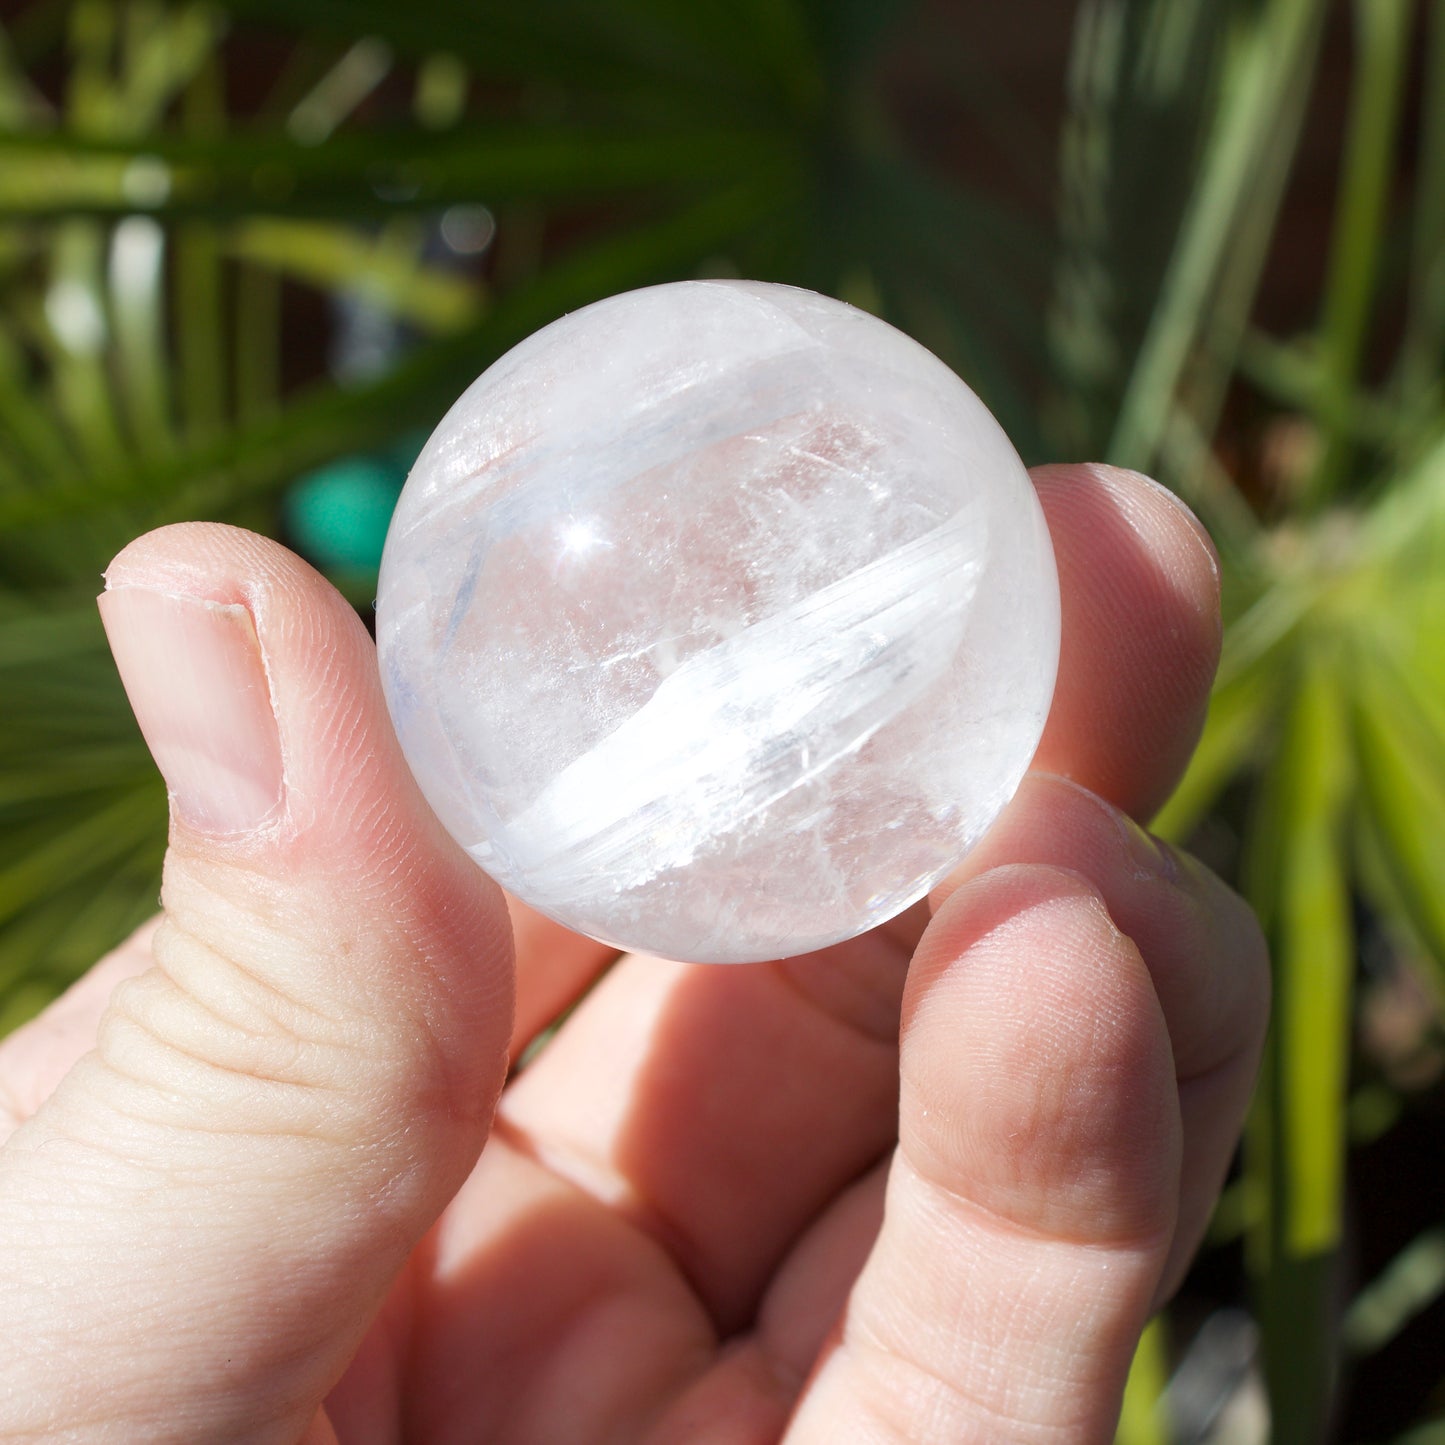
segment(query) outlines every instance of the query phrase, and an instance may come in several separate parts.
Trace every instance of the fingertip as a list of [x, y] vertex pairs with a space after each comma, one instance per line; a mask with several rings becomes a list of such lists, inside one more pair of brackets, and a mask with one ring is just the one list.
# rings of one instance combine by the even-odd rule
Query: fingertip
[[938, 912], [965, 883], [1021, 863], [1073, 868], [1095, 888], [1114, 923], [1142, 953], [1169, 1026], [1178, 1074], [1182, 1080], [1212, 1069], [1234, 1054], [1257, 1049], [1270, 1011], [1268, 954], [1256, 916], [1243, 899], [1199, 862], [1149, 834], [1118, 807], [1069, 779], [1036, 771], [1027, 776], [1013, 800], [984, 840], [929, 896]]
[[128, 542], [103, 571], [106, 590], [134, 586], [224, 604], [244, 603], [279, 587], [295, 587], [321, 597], [333, 594], [342, 608], [351, 609], [312, 567], [279, 543], [248, 530], [219, 522], [187, 521], [158, 527]]
[[1037, 468], [1033, 475], [1054, 543], [1062, 596], [1062, 646], [1054, 702], [1034, 766], [1071, 777], [1140, 818], [1158, 809], [1182, 773], [1202, 726], [1222, 640], [1219, 559], [1201, 524], [1172, 492], [1138, 473], [1094, 464]]
[[910, 1004], [941, 972], [954, 966], [972, 945], [1008, 921], [1037, 908], [1063, 904], [1068, 900], [1082, 907], [1098, 907], [1107, 919], [1107, 907], [1099, 890], [1081, 870], [1051, 862], [1006, 861], [981, 873], [964, 865], [941, 884], [933, 896], [936, 909], [915, 951], [904, 1001], [905, 1022]]
[[1087, 506], [1086, 493], [1092, 488], [1112, 498], [1120, 511], [1138, 523], [1145, 537], [1162, 543], [1166, 552], [1178, 547], [1189, 571], [1196, 571], [1203, 562], [1201, 593], [1218, 595], [1221, 567], [1218, 550], [1206, 526], [1182, 498], [1170, 488], [1139, 470], [1098, 463], [1058, 463], [1035, 467], [1030, 473], [1041, 496], [1048, 495], [1055, 506], [1067, 507], [1070, 501]]
[[901, 1123], [903, 1148], [920, 1170], [1002, 1219], [1049, 1236], [1104, 1243], [1160, 1236], [1171, 1226], [1177, 1204], [1179, 1153], [1178, 1108], [1168, 1034], [1147, 969], [1137, 949], [1115, 926], [1100, 891], [1080, 874], [1051, 865], [1021, 864], [993, 870], [960, 886], [932, 922], [920, 946], [904, 1005]]

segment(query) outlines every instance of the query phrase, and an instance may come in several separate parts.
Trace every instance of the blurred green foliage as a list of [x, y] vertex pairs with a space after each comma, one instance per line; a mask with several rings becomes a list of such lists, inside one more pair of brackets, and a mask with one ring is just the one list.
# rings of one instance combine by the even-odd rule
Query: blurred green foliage
[[[1028, 459], [1093, 456], [1153, 471], [1193, 503], [1216, 536], [1225, 571], [1226, 656], [1196, 763], [1156, 826], [1205, 848], [1260, 908], [1275, 950], [1277, 1022], [1241, 1169], [1215, 1221], [1218, 1247], [1244, 1237], [1278, 1445], [1322, 1439], [1348, 1362], [1391, 1349], [1445, 1286], [1435, 1222], [1371, 1278], [1348, 1280], [1341, 1266], [1349, 1150], [1394, 1130], [1438, 1094], [1445, 918], [1445, 0], [1080, 0], [1056, 141], [1057, 219], [1033, 220], [1007, 196], [939, 177], [896, 112], [895, 43], [913, 27], [966, 96], [979, 135], [1029, 131], [981, 53], [951, 53], [939, 8], [856, 0], [538, 0], [521, 7], [380, 0], [29, 0], [0, 32], [0, 1031], [28, 1016], [155, 906], [165, 803], [106, 656], [92, 601], [104, 562], [134, 534], [170, 519], [206, 516], [277, 531], [285, 491], [305, 471], [345, 461], [286, 504], [294, 534], [362, 602], [369, 584], [362, 522], [331, 546], [339, 474], [388, 486], [375, 461], [430, 424], [488, 360], [563, 311], [628, 287], [694, 274], [740, 274], [807, 285], [876, 309], [943, 355], [985, 397]], [[1320, 74], [1321, 37], [1332, 23], [1348, 40], [1331, 219], [1317, 310], [1296, 333], [1264, 330], [1259, 292]], [[329, 303], [362, 304], [405, 332], [393, 365], [355, 377], [328, 374], [313, 338]], [[1167, 1440], [1168, 1318], [1145, 1337], [1120, 1439]], [[436, 251], [439, 216], [496, 219], [472, 263]], [[1401, 1043], [1371, 1043], [1370, 1008], [1401, 995], [1419, 998]]]

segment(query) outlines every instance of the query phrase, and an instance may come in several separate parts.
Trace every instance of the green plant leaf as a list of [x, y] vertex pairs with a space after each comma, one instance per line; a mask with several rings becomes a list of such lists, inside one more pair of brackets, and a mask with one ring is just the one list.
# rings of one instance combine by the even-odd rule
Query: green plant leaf
[[[1129, 377], [1107, 453], [1109, 461], [1148, 468], [1157, 452], [1183, 374], [1209, 314], [1209, 309], [1247, 211], [1261, 222], [1277, 208], [1289, 159], [1293, 156], [1303, 112], [1303, 78], [1311, 75], [1327, 5], [1324, 0], [1264, 0], [1258, 4], [1234, 6], [1215, 120], [1160, 293]], [[1280, 102], [1292, 98], [1290, 109], [1281, 115]]]
[[15, 829], [0, 862], [0, 923], [15, 917], [46, 892], [46, 885], [57, 877], [69, 881], [82, 877], [103, 878], [114, 864], [157, 838], [157, 801], [164, 796], [157, 781], [147, 779], [102, 805], [75, 816], [64, 829], [55, 830], [47, 817], [32, 827]]
[[1146, 1327], [1136, 1349], [1126, 1386], [1114, 1445], [1169, 1445], [1161, 1403], [1168, 1380], [1168, 1349], [1163, 1316], [1156, 1316]]
[[1430, 951], [1445, 984], [1445, 738], [1411, 695], [1411, 690], [1381, 654], [1362, 657], [1354, 702], [1354, 729], [1363, 799], [1388, 864], [1392, 888], [1406, 908], [1410, 922]]
[[1413, 1428], [1394, 1438], [1388, 1445], [1445, 1445], [1445, 1418], [1437, 1418]]
[[1204, 0], [1087, 0], [1076, 13], [1061, 151], [1061, 246], [1049, 326], [1060, 387], [1054, 405], [1060, 446], [1075, 454], [1102, 455], [1119, 407], [1132, 358], [1144, 338], [1195, 177], [1198, 155], [1218, 100], [1219, 60], [1232, 6]]
[[1360, 368], [1385, 227], [1397, 123], [1406, 88], [1405, 71], [1413, 29], [1414, 0], [1355, 0], [1357, 71], [1351, 97], [1342, 182], [1339, 190], [1320, 332], [1321, 385], [1316, 413], [1325, 444], [1318, 464], [1309, 477], [1304, 501], [1317, 506], [1340, 489], [1350, 462], [1352, 398]]
[[433, 332], [453, 331], [476, 321], [484, 303], [481, 287], [468, 276], [421, 263], [414, 245], [400, 244], [385, 233], [373, 237], [347, 226], [259, 217], [241, 221], [222, 235], [221, 246], [226, 253], [310, 284], [366, 299], [370, 303]]
[[1439, 409], [1441, 386], [1441, 357], [1445, 352], [1445, 0], [1430, 0], [1428, 50], [1424, 71], [1424, 94], [1420, 120], [1420, 155], [1414, 186], [1414, 218], [1407, 304], [1405, 308], [1405, 333], [1400, 346], [1395, 381], [1406, 415], [1427, 417]]
[[758, 48], [745, 43], [763, 19], [765, 54], [778, 44], [778, 26], [758, 3], [739, 13], [723, 0], [698, 0], [686, 7], [631, 0], [600, 4], [592, 0], [536, 0], [525, 8], [488, 6], [483, 17], [465, 0], [432, 0], [426, 5], [399, 6], [384, 0], [232, 0], [232, 11], [296, 29], [334, 34], [350, 39], [360, 35], [381, 36], [402, 53], [420, 58], [437, 52], [457, 55], [483, 76], [621, 96], [642, 89], [667, 95], [673, 102], [728, 96], [738, 103], [763, 101], [773, 96], [771, 68], [758, 65]]
[[556, 316], [608, 293], [683, 275], [722, 248], [772, 207], [772, 194], [743, 188], [709, 198], [646, 226], [601, 239], [558, 260], [529, 286], [502, 297], [478, 324], [415, 351], [383, 379], [348, 391], [326, 386], [244, 431], [204, 438], [162, 460], [126, 459], [101, 477], [49, 487], [45, 491], [0, 498], [0, 534], [126, 506], [109, 524], [115, 549], [129, 539], [124, 533], [138, 523], [218, 515], [261, 492], [272, 491], [301, 471], [343, 451], [362, 450], [414, 425], [435, 423], [439, 398], [455, 397], [495, 357]]
[[186, 136], [154, 134], [137, 143], [47, 131], [0, 134], [0, 213], [34, 218], [147, 214], [157, 217], [225, 218], [261, 213], [307, 216], [377, 216], [481, 201], [493, 206], [521, 199], [580, 199], [612, 193], [769, 180], [779, 186], [796, 168], [798, 157], [787, 133], [775, 129], [698, 125], [639, 128], [478, 122], [440, 132], [405, 129], [340, 132], [312, 146], [275, 133]]
[[1311, 635], [1296, 660], [1291, 697], [1271, 773], [1264, 782], [1250, 839], [1245, 882], [1272, 944], [1275, 984], [1275, 1011], [1259, 1107], [1252, 1123], [1247, 1161], [1252, 1191], [1267, 1202], [1250, 1254], [1261, 1280], [1263, 1333], [1276, 1445], [1314, 1445], [1324, 1424], [1333, 1385], [1335, 1344], [1328, 1321], [1342, 1217], [1345, 1146], [1344, 1122], [1354, 961], [1346, 825], [1353, 784], [1351, 749], [1340, 656], [1330, 639]]
[[1264, 756], [1277, 709], [1277, 682], [1269, 668], [1256, 666], [1213, 691], [1204, 730], [1183, 778], [1150, 827], [1161, 836], [1176, 841], [1185, 841], [1235, 775]]

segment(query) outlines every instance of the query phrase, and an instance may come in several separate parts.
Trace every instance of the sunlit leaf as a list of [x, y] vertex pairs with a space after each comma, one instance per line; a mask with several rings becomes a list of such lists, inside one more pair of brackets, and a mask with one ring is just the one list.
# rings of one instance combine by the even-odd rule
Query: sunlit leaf
[[118, 860], [133, 855], [137, 848], [156, 839], [158, 783], [147, 779], [101, 807], [80, 815], [63, 831], [55, 832], [48, 826], [13, 829], [9, 845], [0, 858], [0, 922], [13, 917], [27, 908], [54, 878], [69, 880], [86, 875], [103, 876]]
[[1335, 1343], [1329, 1329], [1329, 1305], [1342, 1223], [1345, 1147], [1344, 1123], [1354, 958], [1346, 827], [1353, 783], [1349, 729], [1339, 657], [1332, 645], [1316, 637], [1300, 652], [1293, 681], [1293, 693], [1270, 774], [1264, 783], [1250, 843], [1246, 885], [1270, 936], [1275, 976], [1275, 1011], [1259, 1110], [1251, 1132], [1249, 1166], [1258, 1195], [1269, 1202], [1251, 1252], [1262, 1277], [1264, 1341], [1276, 1445], [1307, 1445], [1318, 1438], [1333, 1388]]
[[1249, 764], [1261, 760], [1270, 741], [1268, 730], [1276, 709], [1277, 670], [1257, 664], [1213, 690], [1205, 727], [1182, 781], [1150, 826], [1161, 836], [1177, 840], [1185, 839], [1217, 799], [1222, 788]]
[[222, 237], [222, 248], [231, 254], [300, 280], [357, 297], [435, 332], [456, 330], [475, 320], [483, 302], [480, 287], [469, 277], [420, 263], [414, 248], [390, 244], [386, 236], [370, 237], [350, 227], [256, 217], [239, 223]]
[[[1270, 217], [1277, 208], [1303, 114], [1302, 78], [1310, 76], [1327, 6], [1324, 0], [1264, 0], [1258, 4], [1237, 6], [1226, 46], [1220, 103], [1156, 305], [1132, 367], [1107, 452], [1110, 461], [1147, 468], [1156, 453], [1179, 383], [1202, 330], [1245, 214]], [[1281, 100], [1292, 101], [1282, 113]]]
[[477, 325], [414, 352], [377, 383], [344, 390], [326, 386], [245, 431], [202, 440], [172, 456], [152, 462], [132, 460], [96, 479], [0, 500], [0, 532], [102, 510], [121, 502], [147, 505], [152, 523], [194, 515], [213, 515], [260, 491], [271, 490], [324, 458], [389, 439], [412, 425], [433, 425], [439, 416], [438, 398], [454, 397], [495, 357], [544, 323], [600, 295], [677, 276], [717, 252], [771, 201], [745, 188], [705, 201], [648, 226], [597, 241], [558, 260], [533, 284], [500, 300]]
[[1169, 1445], [1161, 1403], [1168, 1380], [1168, 1352], [1163, 1319], [1156, 1317], [1146, 1328], [1136, 1350], [1127, 1381], [1116, 1438], [1116, 1445]]

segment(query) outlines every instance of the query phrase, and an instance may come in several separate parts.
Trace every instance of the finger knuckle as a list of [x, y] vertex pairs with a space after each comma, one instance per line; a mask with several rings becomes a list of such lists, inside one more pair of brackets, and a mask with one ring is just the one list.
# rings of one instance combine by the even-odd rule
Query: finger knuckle
[[323, 1138], [336, 1114], [336, 1099], [345, 1092], [355, 1070], [356, 1044], [336, 1021], [284, 994], [272, 980], [168, 921], [155, 936], [153, 968], [118, 987], [97, 1032], [97, 1058], [115, 1080], [113, 1096], [129, 1110], [173, 1126], [190, 1120], [212, 1132], [308, 1132]]

